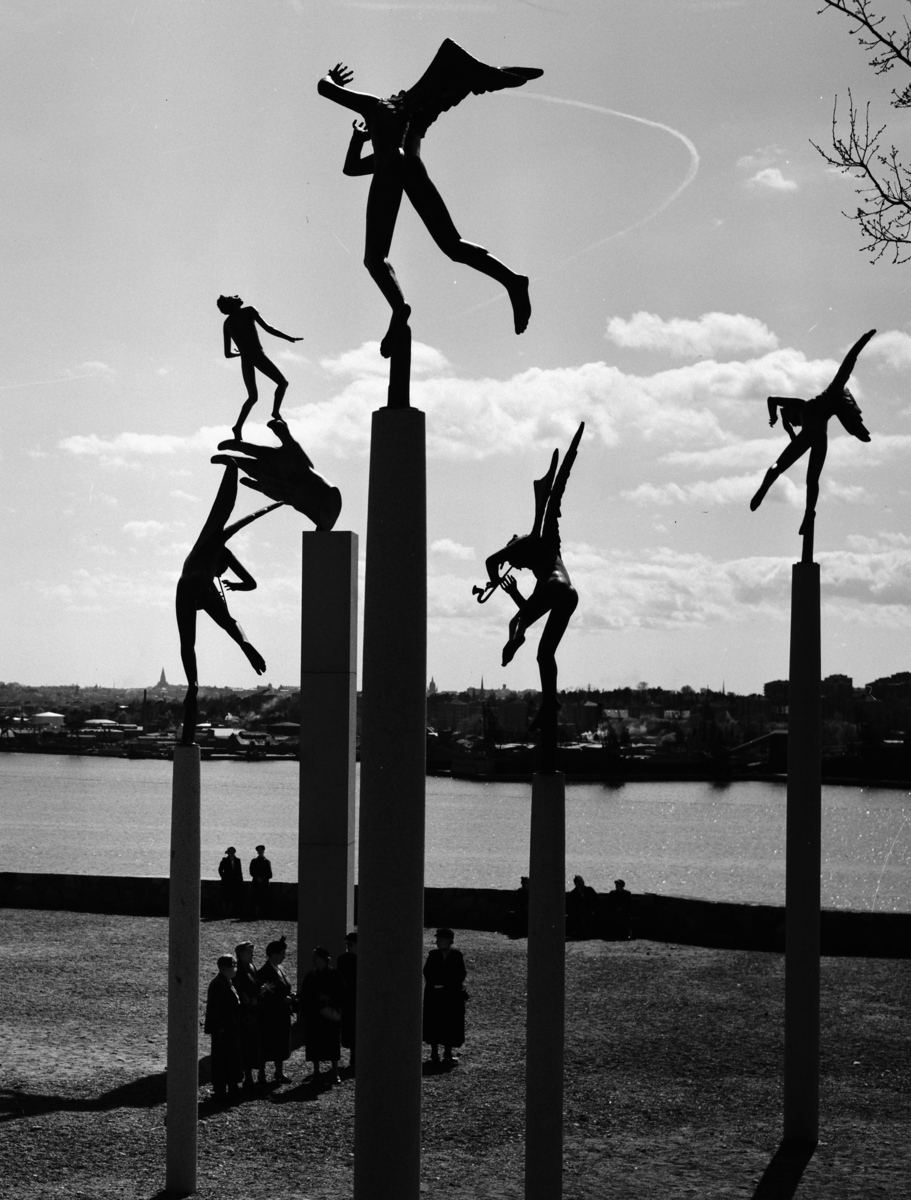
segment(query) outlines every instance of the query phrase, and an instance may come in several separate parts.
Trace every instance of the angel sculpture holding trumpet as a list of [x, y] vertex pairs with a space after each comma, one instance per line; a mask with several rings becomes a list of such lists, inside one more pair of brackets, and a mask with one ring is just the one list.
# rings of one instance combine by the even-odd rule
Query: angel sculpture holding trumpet
[[[546, 718], [554, 719], [558, 709], [556, 651], [579, 599], [562, 559], [559, 526], [562, 498], [584, 429], [584, 421], [576, 432], [558, 470], [559, 451], [555, 450], [548, 470], [544, 478], [534, 481], [535, 517], [531, 532], [522, 536], [514, 535], [504, 547], [486, 559], [489, 580], [484, 587], [472, 589], [479, 603], [484, 603], [497, 588], [502, 588], [513, 600], [518, 610], [509, 623], [509, 638], [503, 650], [502, 664], [508, 665], [524, 641], [527, 629], [542, 616], [548, 614], [537, 652], [542, 694], [541, 707], [533, 725], [541, 725]], [[535, 576], [536, 583], [530, 597], [524, 598], [510, 570], [501, 575], [500, 568], [505, 564], [516, 569], [530, 569]]]
[[[826, 459], [828, 445], [827, 430], [830, 418], [837, 417], [847, 432], [862, 442], [870, 442], [870, 433], [863, 424], [861, 411], [847, 385], [860, 353], [877, 331], [871, 329], [859, 339], [848, 352], [831, 382], [822, 393], [808, 400], [790, 397], [768, 397], [769, 425], [775, 426], [780, 411], [783, 426], [789, 437], [789, 444], [765, 475], [762, 483], [750, 502], [751, 511], [755, 511], [776, 479], [809, 450], [806, 485], [806, 507], [799, 535], [811, 535], [815, 519], [821, 471]], [[800, 427], [800, 432], [795, 434], [794, 426]]]
[[[423, 76], [412, 88], [384, 98], [348, 89], [354, 74], [340, 62], [318, 82], [319, 94], [359, 114], [363, 122], [355, 122], [343, 170], [349, 176], [372, 174], [366, 216], [365, 265], [393, 311], [390, 324], [380, 346], [383, 357], [390, 357], [398, 334], [404, 330], [411, 312], [388, 257], [403, 192], [408, 198], [438, 246], [452, 260], [462, 262], [500, 282], [507, 290], [513, 309], [515, 331], [518, 335], [526, 329], [531, 313], [527, 277], [515, 273], [482, 247], [463, 240], [420, 158], [421, 142], [428, 127], [441, 113], [457, 105], [469, 95], [516, 87], [543, 74], [541, 69], [518, 67], [497, 68], [481, 62], [446, 38]], [[361, 154], [365, 141], [372, 141], [373, 153], [363, 158]]]

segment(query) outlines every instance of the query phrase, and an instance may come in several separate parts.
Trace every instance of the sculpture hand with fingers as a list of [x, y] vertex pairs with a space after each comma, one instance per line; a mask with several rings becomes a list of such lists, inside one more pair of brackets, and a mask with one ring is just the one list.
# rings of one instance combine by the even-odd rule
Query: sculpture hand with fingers
[[[806, 486], [806, 507], [799, 535], [810, 534], [815, 519], [821, 471], [827, 455], [827, 436], [828, 422], [833, 416], [838, 418], [846, 430], [860, 441], [870, 442], [870, 434], [863, 423], [861, 411], [847, 385], [860, 353], [875, 334], [876, 330], [870, 330], [859, 339], [847, 354], [832, 381], [821, 394], [808, 400], [790, 397], [768, 397], [769, 424], [774, 427], [780, 413], [783, 426], [790, 439], [789, 444], [767, 473], [749, 505], [753, 512], [758, 508], [775, 480], [809, 450]], [[801, 429], [795, 434], [795, 426]]]
[[[503, 650], [502, 664], [507, 665], [524, 642], [527, 628], [547, 613], [547, 620], [540, 639], [537, 656], [542, 690], [542, 704], [534, 725], [554, 719], [558, 708], [556, 651], [578, 602], [578, 597], [562, 559], [559, 526], [562, 498], [584, 429], [584, 421], [579, 427], [558, 470], [559, 453], [555, 449], [547, 474], [534, 482], [535, 518], [531, 532], [522, 536], [515, 536], [501, 549], [485, 560], [489, 579], [483, 589], [473, 589], [482, 603], [499, 586], [512, 598], [518, 610], [509, 623], [509, 638]], [[536, 580], [535, 587], [527, 600], [522, 594], [513, 576], [500, 570], [506, 563], [510, 568], [532, 570]]]
[[[454, 42], [446, 38], [424, 75], [412, 88], [384, 98], [348, 89], [354, 74], [339, 62], [318, 83], [319, 94], [359, 114], [363, 123], [355, 123], [343, 170], [346, 175], [373, 175], [367, 202], [365, 265], [393, 311], [390, 324], [381, 344], [381, 353], [389, 358], [411, 312], [388, 257], [403, 193], [407, 196], [439, 248], [452, 260], [462, 262], [500, 282], [507, 290], [513, 310], [515, 332], [522, 334], [531, 316], [527, 277], [514, 272], [483, 248], [463, 240], [421, 160], [421, 142], [429, 126], [443, 112], [457, 105], [469, 95], [516, 87], [544, 74], [539, 68], [492, 67], [474, 58]], [[361, 157], [365, 141], [372, 140], [373, 154]]]

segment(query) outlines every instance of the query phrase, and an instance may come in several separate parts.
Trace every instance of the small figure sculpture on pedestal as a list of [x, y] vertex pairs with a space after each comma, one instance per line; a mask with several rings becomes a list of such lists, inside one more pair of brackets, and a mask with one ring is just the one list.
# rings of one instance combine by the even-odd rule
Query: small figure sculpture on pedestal
[[[365, 265], [393, 311], [389, 327], [381, 343], [381, 354], [390, 358], [411, 313], [388, 257], [403, 192], [408, 198], [440, 249], [454, 261], [463, 262], [500, 282], [508, 292], [513, 309], [515, 333], [520, 334], [526, 328], [531, 313], [527, 277], [515, 273], [481, 247], [463, 240], [420, 158], [421, 141], [429, 126], [442, 112], [455, 106], [469, 95], [519, 86], [543, 74], [541, 69], [518, 67], [496, 68], [478, 61], [450, 39], [445, 40], [422, 78], [410, 89], [385, 98], [347, 89], [354, 75], [343, 63], [336, 64], [318, 84], [319, 94], [358, 113], [365, 123], [355, 123], [344, 166], [345, 175], [373, 174], [368, 199], [366, 225]], [[368, 139], [373, 143], [373, 154], [361, 158], [361, 150]]]
[[[766, 474], [761, 485], [750, 502], [751, 511], [755, 511], [776, 479], [809, 450], [806, 486], [806, 506], [799, 534], [804, 537], [804, 560], [812, 560], [813, 536], [820, 477], [827, 453], [827, 429], [829, 420], [835, 415], [849, 433], [863, 442], [870, 442], [870, 434], [863, 423], [861, 411], [847, 385], [860, 353], [877, 331], [871, 329], [859, 339], [845, 357], [834, 378], [822, 393], [808, 400], [789, 397], [768, 397], [769, 425], [775, 426], [780, 411], [783, 426], [790, 439], [790, 443]], [[795, 434], [793, 426], [801, 427], [800, 433]]]
[[[508, 664], [524, 641], [527, 629], [543, 615], [549, 614], [540, 640], [537, 654], [542, 692], [541, 707], [532, 726], [542, 729], [542, 743], [548, 760], [544, 770], [553, 770], [556, 740], [556, 715], [558, 711], [556, 651], [578, 602], [578, 597], [562, 559], [559, 526], [562, 498], [584, 429], [584, 421], [578, 428], [558, 472], [559, 453], [555, 449], [547, 475], [534, 482], [535, 518], [532, 532], [522, 536], [515, 535], [506, 545], [486, 560], [489, 581], [484, 587], [472, 589], [482, 604], [501, 586], [516, 604], [518, 611], [509, 624], [509, 637], [503, 651], [503, 666]], [[531, 569], [537, 581], [531, 595], [525, 600], [510, 572], [500, 575], [500, 567], [505, 564], [517, 569]]]
[[[236, 295], [228, 297], [223, 295], [217, 299], [217, 308], [227, 315], [223, 325], [224, 353], [226, 358], [240, 357], [243, 380], [247, 390], [247, 396], [233, 430], [234, 437], [240, 439], [246, 418], [259, 397], [255, 375], [257, 369], [277, 384], [273, 402], [272, 421], [279, 420], [281, 403], [289, 383], [279, 370], [264, 353], [256, 328], [256, 324], [275, 336], [293, 343], [304, 339], [286, 334], [266, 324], [253, 306], [244, 306], [242, 299]], [[231, 349], [232, 342], [237, 348], [236, 352]]]
[[258, 675], [267, 669], [264, 659], [248, 640], [239, 624], [229, 613], [220, 578], [229, 569], [237, 575], [239, 582], [226, 580], [223, 585], [229, 590], [254, 590], [257, 582], [227, 548], [226, 542], [242, 528], [281, 505], [276, 502], [226, 527], [237, 496], [238, 467], [232, 462], [226, 466], [225, 473], [206, 523], [184, 563], [176, 594], [176, 612], [182, 660], [187, 677], [188, 687], [184, 708], [182, 744], [192, 746], [195, 732], [198, 677], [195, 647], [197, 612], [203, 610], [238, 643]]

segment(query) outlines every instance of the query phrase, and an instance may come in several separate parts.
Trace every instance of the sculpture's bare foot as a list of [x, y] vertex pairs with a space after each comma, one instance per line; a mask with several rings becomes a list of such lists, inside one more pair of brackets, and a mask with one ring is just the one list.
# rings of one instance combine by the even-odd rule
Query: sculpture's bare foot
[[516, 276], [513, 284], [508, 287], [508, 292], [513, 310], [515, 331], [518, 335], [524, 332], [529, 322], [531, 311], [529, 292], [529, 279], [525, 276]]
[[242, 648], [251, 665], [258, 675], [265, 673], [266, 667], [265, 661], [256, 649], [249, 643], [243, 643]]
[[808, 510], [805, 513], [804, 518], [798, 532], [799, 536], [803, 536], [811, 530], [815, 521], [815, 510]]
[[390, 358], [394, 351], [396, 342], [401, 336], [407, 326], [411, 311], [410, 305], [404, 304], [399, 308], [394, 310], [386, 333], [380, 345], [380, 351], [383, 358]]
[[232, 432], [233, 440], [238, 441], [242, 440], [242, 431], [243, 427], [241, 423], [232, 428]]
[[502, 659], [502, 666], [506, 666], [513, 658], [525, 640], [524, 632], [518, 631], [509, 640], [503, 650]]

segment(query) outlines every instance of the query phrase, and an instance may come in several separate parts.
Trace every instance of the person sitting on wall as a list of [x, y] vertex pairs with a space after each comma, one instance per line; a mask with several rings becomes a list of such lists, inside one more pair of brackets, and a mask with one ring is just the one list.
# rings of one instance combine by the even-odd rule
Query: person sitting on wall
[[614, 890], [608, 893], [605, 899], [605, 905], [607, 912], [608, 936], [622, 940], [630, 940], [632, 936], [632, 895], [626, 888], [624, 880], [618, 878], [615, 882]]
[[567, 925], [567, 933], [569, 937], [586, 938], [592, 936], [597, 915], [598, 899], [595, 889], [585, 883], [582, 875], [575, 875], [573, 882], [573, 888], [568, 894], [566, 903]]

